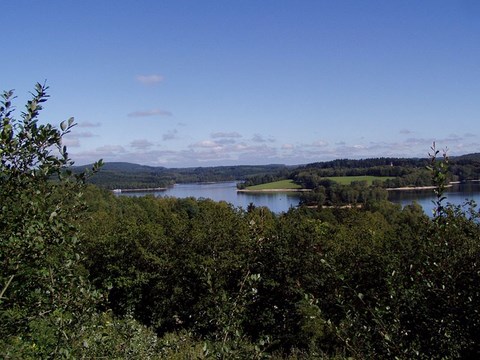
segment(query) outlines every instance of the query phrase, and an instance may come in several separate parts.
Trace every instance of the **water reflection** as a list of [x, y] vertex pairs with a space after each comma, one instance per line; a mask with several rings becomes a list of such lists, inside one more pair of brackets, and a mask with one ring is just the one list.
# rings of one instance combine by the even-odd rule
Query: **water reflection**
[[[433, 202], [437, 199], [432, 189], [429, 190], [420, 190], [398, 191], [390, 191], [388, 199], [393, 202], [401, 204], [403, 206], [417, 202], [424, 210], [426, 214], [431, 215], [435, 206]], [[478, 204], [480, 201], [480, 182], [469, 182], [462, 184], [455, 184], [447, 189], [445, 193], [446, 199], [445, 201], [455, 205], [463, 205], [466, 201], [473, 200]]]
[[169, 197], [184, 198], [188, 197], [203, 198], [208, 198], [217, 201], [225, 201], [230, 203], [237, 207], [247, 208], [250, 202], [257, 206], [265, 206], [275, 213], [287, 212], [291, 207], [295, 207], [299, 204], [300, 198], [298, 194], [292, 193], [237, 193], [236, 188], [236, 182], [218, 182], [216, 183], [198, 183], [178, 184], [164, 191], [150, 192], [123, 193], [120, 195], [133, 196], [143, 196], [150, 194], [159, 197]]
[[[275, 213], [287, 212], [291, 207], [295, 207], [299, 204], [300, 196], [298, 193], [237, 193], [236, 188], [236, 182], [218, 182], [216, 183], [198, 183], [178, 184], [164, 191], [148, 192], [122, 193], [121, 195], [132, 196], [143, 196], [149, 194], [159, 197], [171, 197], [184, 198], [188, 197], [203, 198], [207, 198], [217, 201], [226, 201], [237, 207], [247, 208], [250, 202], [257, 206], [265, 206]], [[421, 205], [426, 214], [431, 214], [434, 207], [432, 201], [436, 199], [433, 190], [410, 190], [408, 191], [393, 191], [389, 192], [389, 200], [404, 206], [416, 202]], [[480, 182], [471, 182], [464, 184], [456, 184], [447, 190], [446, 194], [448, 202], [457, 205], [463, 204], [466, 200], [475, 200], [478, 204], [480, 201]]]

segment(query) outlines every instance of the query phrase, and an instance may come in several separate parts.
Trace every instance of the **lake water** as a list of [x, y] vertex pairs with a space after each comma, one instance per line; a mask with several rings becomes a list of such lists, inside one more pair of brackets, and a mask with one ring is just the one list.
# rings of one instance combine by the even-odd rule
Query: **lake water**
[[149, 194], [159, 197], [169, 197], [184, 198], [188, 197], [203, 198], [208, 198], [217, 201], [225, 201], [232, 204], [236, 207], [241, 207], [246, 209], [250, 203], [260, 206], [266, 206], [272, 211], [276, 213], [284, 212], [288, 211], [290, 207], [296, 207], [299, 203], [299, 195], [295, 193], [237, 193], [236, 182], [218, 182], [214, 183], [199, 183], [177, 184], [170, 188], [164, 191], [152, 192], [141, 192], [121, 193], [121, 195], [132, 196], [143, 196]]
[[[200, 183], [178, 184], [164, 191], [152, 192], [143, 192], [121, 193], [121, 195], [130, 196], [143, 196], [148, 194], [160, 197], [171, 197], [184, 198], [188, 197], [203, 198], [209, 198], [216, 201], [225, 201], [230, 203], [237, 207], [247, 208], [250, 203], [260, 206], [265, 206], [275, 213], [279, 213], [288, 211], [290, 207], [296, 207], [299, 203], [300, 197], [299, 193], [237, 193], [236, 188], [236, 182], [219, 182], [215, 183]], [[434, 206], [432, 202], [435, 198], [432, 190], [414, 190], [410, 191], [393, 191], [389, 192], [389, 200], [395, 203], [399, 203], [403, 206], [410, 204], [415, 201], [421, 205], [426, 213], [430, 215]], [[466, 199], [471, 199], [480, 204], [480, 182], [473, 182], [464, 184], [455, 184], [446, 191], [447, 201], [457, 205], [464, 203]]]
[[[399, 203], [403, 206], [410, 204], [415, 201], [423, 208], [426, 214], [431, 215], [435, 206], [433, 202], [436, 198], [432, 190], [411, 190], [407, 191], [389, 191], [389, 200], [395, 203]], [[447, 199], [444, 201], [457, 205], [462, 205], [469, 200], [473, 200], [478, 204], [480, 204], [480, 182], [469, 182], [462, 184], [454, 184], [446, 190], [445, 195]]]

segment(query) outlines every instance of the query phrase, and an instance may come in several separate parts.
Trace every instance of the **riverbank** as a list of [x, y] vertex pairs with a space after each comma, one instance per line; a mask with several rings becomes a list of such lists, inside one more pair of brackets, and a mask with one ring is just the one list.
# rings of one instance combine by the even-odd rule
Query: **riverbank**
[[[407, 187], [390, 188], [386, 188], [387, 191], [401, 191], [420, 190], [429, 190], [434, 189], [437, 187], [435, 186], [411, 186], [413, 187], [405, 186]], [[451, 184], [444, 186], [447, 188], [452, 187], [454, 183], [449, 183]]]
[[337, 208], [342, 209], [348, 209], [355, 208], [359, 209], [364, 207], [363, 206], [362, 204], [347, 204], [343, 205], [311, 205], [307, 206], [307, 208], [314, 209], [322, 208], [323, 209], [333, 209]]
[[168, 189], [165, 187], [158, 187], [156, 188], [144, 188], [126, 189], [117, 189], [111, 190], [115, 193], [120, 193], [139, 192], [152, 192], [161, 191], [165, 191]]
[[237, 189], [237, 193], [256, 193], [283, 192], [308, 192], [313, 191], [310, 189]]

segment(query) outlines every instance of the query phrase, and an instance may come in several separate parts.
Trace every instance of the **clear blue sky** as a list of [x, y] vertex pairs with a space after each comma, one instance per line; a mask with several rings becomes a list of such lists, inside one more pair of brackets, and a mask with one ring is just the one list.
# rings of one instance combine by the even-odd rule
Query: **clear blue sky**
[[66, 140], [72, 158], [79, 166], [100, 159], [171, 167], [277, 163], [296, 164], [342, 158], [388, 157], [426, 157], [433, 140], [440, 148], [448, 147], [451, 156], [480, 151], [480, 2], [475, 0], [395, 1], [209, 0], [133, 1], [114, 0], [51, 1], [17, 0], [2, 2], [2, 20], [0, 90], [16, 89], [17, 117], [35, 83], [46, 80], [51, 97], [41, 115], [41, 121], [57, 124], [73, 115], [78, 125]]

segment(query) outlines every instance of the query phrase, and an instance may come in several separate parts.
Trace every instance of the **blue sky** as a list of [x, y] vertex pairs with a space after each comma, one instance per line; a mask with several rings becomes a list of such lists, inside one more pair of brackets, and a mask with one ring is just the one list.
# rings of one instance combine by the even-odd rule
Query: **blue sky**
[[100, 159], [172, 167], [283, 163], [298, 164], [342, 158], [363, 158], [387, 156], [404, 157], [426, 157], [433, 140], [452, 155], [480, 152], [480, 3], [474, 0], [428, 1], [292, 1], [275, 0], [133, 1], [114, 0], [52, 1], [17, 0], [2, 3], [2, 52], [0, 78], [0, 90], [15, 89], [18, 116], [35, 83], [47, 81], [51, 97], [41, 115], [41, 121], [56, 124], [73, 116], [78, 124], [65, 140], [72, 158], [79, 166]]

